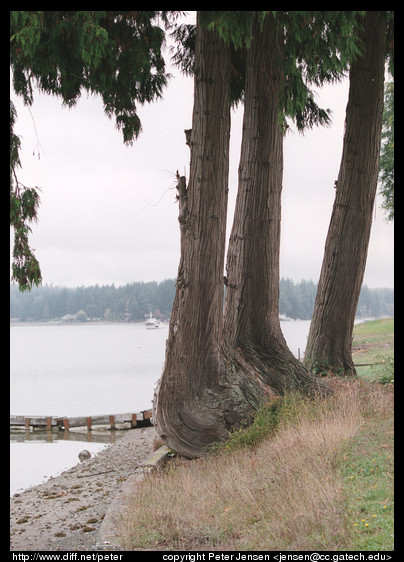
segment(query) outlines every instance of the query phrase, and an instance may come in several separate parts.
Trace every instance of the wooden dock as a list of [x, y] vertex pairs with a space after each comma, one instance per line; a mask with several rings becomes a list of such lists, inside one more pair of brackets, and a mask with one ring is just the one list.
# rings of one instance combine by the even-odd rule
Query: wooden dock
[[10, 415], [10, 429], [22, 429], [29, 430], [33, 429], [60, 430], [68, 430], [72, 428], [84, 428], [88, 431], [92, 430], [94, 426], [108, 426], [110, 430], [116, 429], [117, 425], [124, 424], [131, 428], [142, 427], [152, 424], [152, 410], [145, 410], [137, 413], [90, 416], [72, 417], [40, 416], [26, 416]]

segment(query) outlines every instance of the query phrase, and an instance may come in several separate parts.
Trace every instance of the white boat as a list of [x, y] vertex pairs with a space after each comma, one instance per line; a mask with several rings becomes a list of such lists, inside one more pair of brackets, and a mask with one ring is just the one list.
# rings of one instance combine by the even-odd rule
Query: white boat
[[279, 314], [279, 320], [282, 321], [291, 321], [291, 318], [288, 317], [284, 314]]
[[163, 327], [164, 325], [161, 321], [153, 317], [152, 313], [151, 312], [148, 318], [145, 323], [145, 328], [148, 329], [157, 329]]

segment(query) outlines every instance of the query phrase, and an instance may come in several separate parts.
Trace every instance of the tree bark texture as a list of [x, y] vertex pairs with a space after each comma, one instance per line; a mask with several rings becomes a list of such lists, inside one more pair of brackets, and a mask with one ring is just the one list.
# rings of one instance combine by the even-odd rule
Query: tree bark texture
[[386, 16], [384, 12], [371, 11], [366, 13], [362, 38], [365, 50], [364, 55], [351, 65], [349, 97], [346, 112], [345, 130], [342, 157], [331, 219], [326, 241], [323, 262], [305, 356], [305, 362], [308, 368], [317, 372], [331, 371], [335, 373], [356, 374], [352, 358], [352, 337], [355, 315], [365, 270], [377, 184], [381, 138], [383, 103], [385, 40], [386, 32]]
[[233, 226], [231, 232], [227, 257], [227, 281], [224, 323], [226, 340], [233, 346], [239, 349], [246, 360], [253, 366], [263, 382], [277, 395], [291, 389], [308, 390], [325, 390], [322, 384], [308, 373], [300, 361], [295, 358], [287, 346], [280, 326], [279, 315], [279, 264], [281, 221], [281, 197], [283, 177], [283, 133], [280, 120], [280, 98], [283, 78], [281, 69], [282, 37], [275, 20], [272, 16], [267, 16], [261, 29], [258, 21], [254, 22], [254, 39], [248, 52], [247, 65], [242, 143], [239, 170], [239, 182]]
[[181, 252], [176, 291], [169, 328], [164, 369], [156, 389], [153, 406], [153, 416], [158, 434], [174, 450], [187, 457], [199, 457], [206, 446], [228, 435], [227, 431], [238, 424], [255, 410], [266, 389], [262, 389], [261, 383], [247, 377], [242, 362], [231, 349], [227, 350], [223, 340], [223, 279], [228, 183], [230, 120], [229, 80], [230, 64], [229, 50], [215, 32], [210, 32], [200, 24], [200, 13], [198, 12], [196, 44], [194, 109], [190, 143], [191, 153], [189, 184], [186, 188], [185, 178], [178, 178], [179, 205], [179, 218], [181, 237]]

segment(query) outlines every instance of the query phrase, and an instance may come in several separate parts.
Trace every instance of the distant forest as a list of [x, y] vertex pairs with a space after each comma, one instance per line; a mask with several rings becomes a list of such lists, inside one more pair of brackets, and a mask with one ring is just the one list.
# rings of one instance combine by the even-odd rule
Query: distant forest
[[[52, 320], [73, 321], [103, 321], [132, 322], [143, 321], [151, 313], [157, 318], [166, 320], [170, 317], [175, 291], [175, 279], [169, 279], [162, 282], [137, 282], [118, 287], [112, 285], [69, 288], [44, 285], [34, 289], [30, 292], [21, 293], [16, 285], [10, 285], [10, 318], [15, 321], [48, 321]], [[280, 279], [280, 314], [293, 319], [309, 320], [312, 315], [317, 287], [313, 281], [301, 281], [296, 283], [289, 279]], [[365, 284], [362, 288], [357, 310], [357, 317], [367, 317], [394, 316], [394, 288], [369, 289]]]

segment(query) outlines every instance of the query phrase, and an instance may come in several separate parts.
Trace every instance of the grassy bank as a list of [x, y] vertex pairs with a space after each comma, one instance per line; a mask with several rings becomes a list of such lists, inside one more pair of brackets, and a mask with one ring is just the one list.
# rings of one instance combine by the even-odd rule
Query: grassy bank
[[383, 372], [389, 369], [389, 365], [394, 368], [394, 318], [387, 318], [359, 324], [355, 325], [352, 348], [354, 361], [355, 364], [366, 364], [357, 368], [358, 375], [366, 380], [378, 380]]
[[[253, 426], [235, 433], [223, 448], [202, 459], [194, 461], [174, 460], [163, 471], [144, 480], [130, 499], [118, 525], [126, 549], [187, 550], [393, 550], [393, 386], [359, 379], [347, 380], [334, 378], [327, 381], [334, 387], [334, 395], [326, 400], [311, 401], [295, 395], [289, 395], [260, 411]], [[367, 336], [362, 331], [360, 337], [368, 342], [376, 326], [367, 322]]]

